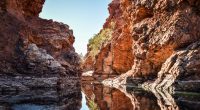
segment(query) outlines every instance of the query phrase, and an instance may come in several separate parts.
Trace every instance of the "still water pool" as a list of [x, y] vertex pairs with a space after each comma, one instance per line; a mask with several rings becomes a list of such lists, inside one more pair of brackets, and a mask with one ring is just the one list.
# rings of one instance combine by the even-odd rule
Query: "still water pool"
[[120, 88], [114, 88], [106, 87], [100, 84], [83, 83], [81, 87], [82, 91], [76, 91], [65, 94], [60, 97], [60, 93], [53, 90], [41, 91], [34, 91], [27, 93], [2, 93], [0, 96], [0, 110], [200, 110], [200, 93], [192, 93], [176, 91], [175, 94], [171, 95], [165, 91], [166, 92], [159, 92], [155, 93], [149, 92], [144, 91], [138, 88], [129, 87], [125, 86]]

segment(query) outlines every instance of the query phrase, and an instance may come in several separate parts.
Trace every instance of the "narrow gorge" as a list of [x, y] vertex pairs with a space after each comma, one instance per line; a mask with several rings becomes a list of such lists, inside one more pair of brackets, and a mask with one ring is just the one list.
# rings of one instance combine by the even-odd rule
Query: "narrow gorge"
[[[82, 64], [83, 71], [84, 71], [82, 78], [82, 91], [87, 95], [88, 105], [92, 102], [96, 104], [96, 108], [104, 110], [198, 110], [200, 106], [199, 103], [200, 79], [200, 40], [200, 0], [113, 0], [109, 5], [109, 16], [103, 26], [103, 28], [99, 33], [89, 40], [87, 53]], [[86, 83], [89, 81], [93, 81], [92, 85]], [[97, 83], [101, 81], [101, 85]], [[144, 90], [147, 92], [142, 92]]]
[[[200, 0], [111, 0], [108, 9], [109, 15], [102, 27], [102, 29], [88, 40], [87, 53], [83, 56], [74, 46], [76, 36], [76, 41], [81, 38], [74, 35], [78, 34], [84, 34], [80, 32], [74, 33], [72, 26], [55, 20], [41, 18], [40, 15], [47, 0], [2, 0], [0, 3], [0, 110], [198, 110], [200, 106], [200, 29]], [[74, 19], [81, 13], [75, 13], [81, 10], [80, 6], [77, 3], [76, 10], [70, 10], [75, 16], [68, 16]], [[58, 7], [61, 11], [62, 15], [67, 14], [63, 8]], [[81, 22], [92, 21], [92, 17], [88, 20], [81, 18]], [[82, 26], [89, 29], [90, 23], [87, 26], [78, 24], [78, 28]], [[90, 3], [87, 1], [83, 1], [79, 0], [80, 3]], [[96, 12], [95, 16], [101, 16], [101, 13]], [[75, 22], [80, 23], [80, 21]]]

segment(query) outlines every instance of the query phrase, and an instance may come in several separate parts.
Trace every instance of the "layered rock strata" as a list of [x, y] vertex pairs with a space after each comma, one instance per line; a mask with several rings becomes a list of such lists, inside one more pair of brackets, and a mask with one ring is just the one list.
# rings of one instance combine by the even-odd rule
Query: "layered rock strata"
[[[106, 80], [105, 83], [116, 84], [126, 84], [126, 78], [141, 78], [147, 81], [147, 80], [158, 77], [155, 82], [145, 85], [151, 85], [154, 89], [155, 85], [158, 88], [167, 88], [177, 79], [186, 81], [191, 80], [197, 80], [200, 78], [199, 73], [199, 49], [198, 45], [200, 34], [200, 13], [200, 2], [197, 0], [150, 0], [141, 0], [143, 1], [135, 0], [114, 0], [109, 6], [110, 15], [105, 24], [105, 26], [109, 26], [114, 21], [115, 27], [110, 42], [110, 46], [106, 46], [102, 45], [99, 53], [95, 58], [95, 71], [94, 75], [100, 73], [104, 75], [110, 73], [121, 75], [114, 78]], [[106, 66], [109, 63], [110, 70], [106, 72], [101, 68]], [[123, 70], [119, 68], [125, 68]], [[110, 55], [112, 57], [107, 57]], [[109, 60], [105, 59], [109, 58]]]
[[[0, 4], [0, 91], [28, 91], [33, 89], [42, 88], [50, 88], [56, 91], [58, 90], [65, 91], [65, 95], [71, 92], [76, 91], [80, 92], [79, 75], [80, 77], [79, 58], [75, 51], [73, 45], [75, 38], [73, 35], [73, 31], [69, 29], [68, 25], [50, 20], [46, 20], [39, 17], [39, 13], [42, 11], [42, 7], [45, 1], [46, 0], [3, 0]], [[66, 86], [68, 88], [66, 91]]]

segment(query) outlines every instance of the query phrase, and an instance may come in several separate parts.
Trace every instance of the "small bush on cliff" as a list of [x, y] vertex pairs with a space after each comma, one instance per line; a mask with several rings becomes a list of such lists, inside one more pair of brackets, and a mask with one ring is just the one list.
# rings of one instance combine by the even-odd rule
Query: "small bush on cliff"
[[90, 55], [94, 58], [98, 53], [101, 48], [102, 45], [111, 40], [114, 27], [114, 23], [111, 23], [110, 27], [112, 28], [105, 28], [100, 31], [100, 33], [96, 34], [90, 39], [89, 40]]
[[98, 106], [93, 100], [89, 100], [89, 106], [90, 110], [99, 110]]

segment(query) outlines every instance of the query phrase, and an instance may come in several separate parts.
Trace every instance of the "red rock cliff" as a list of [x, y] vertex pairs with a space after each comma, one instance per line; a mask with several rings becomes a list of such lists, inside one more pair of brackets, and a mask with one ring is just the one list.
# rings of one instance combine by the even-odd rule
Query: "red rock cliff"
[[106, 29], [113, 21], [115, 25], [113, 31], [112, 38], [107, 45], [102, 45], [99, 53], [95, 57], [95, 64], [94, 69], [96, 73], [100, 75], [105, 74], [116, 74], [120, 75], [120, 76], [111, 80], [111, 83], [115, 83], [119, 84], [124, 82], [127, 77], [144, 77], [148, 78], [158, 76], [158, 78], [155, 83], [160, 84], [160, 86], [166, 85], [166, 89], [177, 77], [184, 80], [199, 79], [200, 70], [198, 69], [200, 60], [199, 57], [200, 20], [200, 2], [197, 0], [131, 0], [113, 0], [109, 7], [110, 16], [104, 26]]
[[[93, 61], [94, 67], [93, 67], [96, 76], [100, 76], [104, 75], [105, 77], [119, 75], [131, 69], [131, 68], [133, 64], [134, 57], [132, 51], [132, 44], [133, 42], [131, 34], [129, 29], [128, 29], [131, 22], [127, 22], [130, 18], [126, 16], [125, 18], [124, 14], [123, 9], [119, 8], [121, 7], [120, 1], [118, 0], [114, 0], [109, 6], [109, 11], [110, 15], [107, 19], [103, 29], [102, 29], [100, 33], [107, 29], [111, 29], [112, 30], [111, 39], [107, 40], [106, 42], [102, 43], [101, 48], [100, 46], [99, 51], [95, 56]], [[85, 65], [87, 65], [87, 61], [90, 61], [91, 63], [91, 56], [89, 56], [91, 52], [91, 49], [89, 49], [88, 54], [86, 57], [86, 61]]]
[[[76, 86], [78, 79], [80, 71], [79, 66], [79, 58], [74, 49], [73, 45], [75, 38], [73, 35], [73, 31], [70, 29], [68, 25], [50, 20], [47, 20], [39, 18], [39, 14], [42, 10], [42, 7], [45, 0], [3, 0], [0, 4], [0, 70], [1, 78], [7, 75], [19, 76], [20, 78], [13, 80], [22, 85], [24, 85], [24, 83], [19, 82], [25, 79], [22, 77], [36, 77], [35, 79], [31, 79], [36, 87], [40, 87], [58, 84], [68, 81], [69, 85]], [[50, 84], [41, 85], [37, 83], [37, 78], [45, 78], [40, 81], [43, 81]], [[20, 85], [17, 89], [22, 89]], [[29, 87], [30, 86], [25, 84], [25, 86]], [[64, 77], [68, 75], [70, 77]], [[59, 86], [64, 86], [63, 84]], [[59, 80], [57, 79], [62, 78]]]

